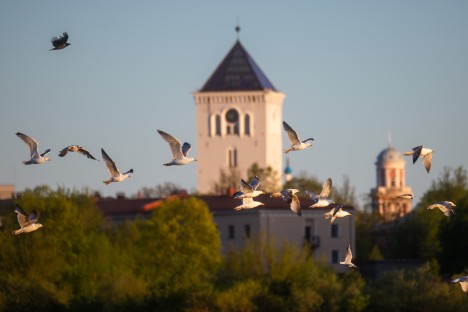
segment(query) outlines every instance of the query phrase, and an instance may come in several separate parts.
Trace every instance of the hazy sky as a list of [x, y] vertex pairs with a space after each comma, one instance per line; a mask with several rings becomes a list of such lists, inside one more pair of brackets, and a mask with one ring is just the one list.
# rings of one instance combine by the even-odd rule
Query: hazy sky
[[[0, 1], [0, 139], [1, 145], [0, 184], [14, 183], [18, 191], [44, 184], [80, 189], [87, 187], [109, 196], [121, 191], [131, 196], [143, 187], [150, 187], [169, 181], [191, 190], [196, 188], [197, 164], [169, 168], [161, 165], [170, 159], [168, 147], [155, 130], [161, 129], [193, 144], [192, 155], [197, 155], [195, 132], [195, 106], [192, 93], [202, 86], [235, 42], [237, 18], [241, 27], [240, 40], [276, 88], [286, 94], [282, 117], [305, 137], [315, 137], [315, 144], [312, 149], [290, 154], [291, 167], [296, 175], [302, 171], [324, 180], [330, 176], [340, 186], [344, 174], [349, 177], [359, 196], [369, 192], [376, 182], [375, 163], [378, 153], [388, 145], [387, 134], [391, 130], [393, 146], [402, 151], [423, 144], [435, 150], [432, 172], [428, 175], [419, 161], [414, 165], [407, 159], [407, 182], [419, 197], [441, 173], [444, 167], [468, 166], [468, 1], [273, 1]], [[104, 164], [73, 153], [62, 159], [57, 156], [59, 150], [70, 144], [82, 145], [99, 158], [102, 146], [122, 170], [135, 169], [132, 179], [106, 186], [101, 182], [109, 176]], [[28, 159], [28, 147], [14, 134], [19, 131], [37, 138], [41, 152], [50, 147], [53, 161], [44, 165], [25, 166], [20, 162]], [[69, 33], [71, 46], [61, 51], [49, 51], [51, 38], [65, 31]]]

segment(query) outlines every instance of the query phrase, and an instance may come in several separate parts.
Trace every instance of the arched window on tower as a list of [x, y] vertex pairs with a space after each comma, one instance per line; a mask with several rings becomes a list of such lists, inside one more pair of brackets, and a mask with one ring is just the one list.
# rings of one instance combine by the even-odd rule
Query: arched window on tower
[[250, 136], [251, 134], [250, 128], [251, 126], [251, 119], [249, 114], [246, 114], [244, 118], [244, 131], [245, 135], [246, 135]]
[[390, 179], [391, 187], [395, 187], [396, 185], [395, 178], [396, 180], [396, 169], [391, 169], [390, 172]]
[[225, 116], [226, 124], [226, 134], [229, 135], [233, 134], [235, 135], [239, 135], [239, 113], [234, 109], [230, 109], [226, 112]]
[[216, 133], [217, 136], [221, 136], [221, 117], [220, 115], [216, 115], [215, 121]]
[[232, 148], [228, 148], [228, 167], [231, 168], [237, 167], [237, 151], [236, 149], [231, 147]]

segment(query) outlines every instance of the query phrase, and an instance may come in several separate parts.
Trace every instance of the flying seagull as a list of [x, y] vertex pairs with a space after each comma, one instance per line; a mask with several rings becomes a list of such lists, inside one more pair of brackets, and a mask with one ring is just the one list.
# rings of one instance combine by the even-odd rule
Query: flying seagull
[[295, 151], [302, 150], [308, 147], [312, 146], [312, 141], [314, 141], [314, 139], [313, 138], [309, 138], [301, 142], [299, 139], [297, 134], [295, 130], [290, 127], [284, 120], [283, 123], [283, 127], [287, 134], [292, 147], [286, 148], [284, 152], [287, 153], [291, 151]]
[[29, 146], [30, 152], [30, 157], [31, 157], [29, 161], [23, 161], [23, 163], [27, 165], [34, 164], [42, 164], [46, 162], [52, 160], [47, 157], [44, 157], [52, 150], [48, 149], [44, 152], [45, 153], [39, 154], [38, 148], [38, 144], [36, 140], [29, 136], [19, 132], [15, 134], [21, 139]]
[[124, 173], [120, 173], [120, 172], [117, 167], [113, 160], [108, 156], [104, 149], [101, 149], [102, 154], [102, 158], [103, 158], [105, 162], [109, 172], [111, 176], [109, 179], [102, 181], [107, 185], [113, 182], [120, 182], [126, 179], [127, 178], [132, 177], [128, 174], [133, 173], [133, 168], [128, 171]]
[[427, 172], [429, 173], [431, 168], [432, 156], [434, 152], [434, 151], [428, 148], [423, 147], [423, 145], [419, 146], [415, 147], [411, 150], [413, 151], [404, 152], [404, 156], [405, 154], [407, 156], [412, 155], [413, 159], [413, 164], [418, 160], [419, 156], [421, 156], [423, 160], [422, 160]]
[[259, 206], [264, 205], [264, 203], [258, 201], [254, 201], [252, 197], [244, 197], [246, 198], [242, 198], [242, 204], [234, 208], [236, 210], [246, 209], [250, 209], [255, 208]]
[[413, 199], [414, 197], [414, 195], [412, 194], [403, 194], [396, 196], [396, 198], [405, 199]]
[[461, 286], [463, 292], [468, 292], [468, 276], [462, 276], [464, 277], [459, 277], [455, 279], [450, 281], [452, 283], [460, 283], [460, 287]]
[[38, 215], [35, 209], [28, 216], [26, 213], [19, 205], [16, 205], [15, 211], [17, 215], [18, 222], [21, 228], [12, 232], [12, 235], [18, 235], [18, 234], [31, 232], [36, 230], [43, 226], [42, 224], [38, 223], [37, 224], [38, 219]]
[[64, 32], [62, 36], [58, 38], [57, 37], [53, 37], [51, 40], [51, 42], [54, 47], [54, 48], [50, 50], [48, 51], [56, 50], [60, 50], [65, 48], [71, 44], [67, 42], [68, 40], [68, 36], [67, 32]]
[[68, 152], [77, 152], [83, 155], [87, 156], [87, 158], [95, 160], [98, 160], [93, 156], [86, 150], [82, 147], [77, 145], [71, 145], [67, 147], [66, 147], [60, 151], [59, 155], [60, 157], [64, 157]]
[[269, 196], [272, 197], [282, 197], [282, 199], [290, 205], [290, 209], [297, 215], [300, 216], [302, 215], [300, 203], [298, 196], [296, 194], [300, 191], [296, 189], [285, 189], [280, 192], [274, 193]]
[[332, 181], [331, 178], [328, 178], [323, 185], [321, 192], [318, 195], [306, 189], [305, 191], [311, 198], [314, 202], [309, 208], [315, 208], [326, 207], [335, 202], [332, 201], [327, 199], [330, 193], [332, 185]]
[[324, 214], [325, 219], [331, 218], [330, 223], [333, 223], [336, 217], [337, 218], [341, 218], [352, 214], [348, 213], [350, 212], [344, 211], [342, 210], [343, 206], [344, 205], [340, 204], [331, 209], [330, 211]]
[[180, 141], [171, 135], [167, 133], [160, 130], [157, 130], [164, 140], [169, 143], [173, 156], [173, 160], [163, 165], [165, 166], [180, 165], [185, 165], [194, 161], [198, 161], [195, 158], [187, 157], [188, 152], [191, 148], [190, 144], [186, 142], [182, 145], [181, 145]]
[[358, 269], [358, 267], [352, 263], [352, 257], [353, 257], [350, 245], [348, 245], [347, 249], [347, 253], [345, 257], [345, 260], [340, 262], [340, 264], [346, 265], [350, 268], [354, 268]]
[[236, 199], [240, 199], [248, 197], [252, 198], [262, 194], [265, 194], [265, 192], [258, 190], [257, 189], [260, 184], [260, 182], [258, 176], [256, 176], [250, 181], [252, 182], [248, 183], [245, 180], [241, 179], [241, 184], [240, 191], [234, 193], [233, 198]]
[[454, 215], [454, 212], [452, 208], [457, 206], [452, 202], [448, 201], [440, 201], [442, 202], [438, 202], [427, 207], [427, 209], [432, 209], [437, 208], [441, 210], [444, 214], [445, 216], [449, 217], [450, 215]]

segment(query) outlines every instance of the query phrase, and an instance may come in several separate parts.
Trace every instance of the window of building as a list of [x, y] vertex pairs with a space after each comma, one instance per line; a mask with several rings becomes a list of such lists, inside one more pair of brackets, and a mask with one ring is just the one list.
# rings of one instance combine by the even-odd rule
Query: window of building
[[246, 114], [244, 118], [244, 131], [245, 135], [249, 135], [249, 137], [251, 133], [250, 128], [250, 115], [248, 114]]
[[234, 225], [229, 225], [228, 228], [228, 235], [229, 239], [234, 239], [235, 237], [235, 229]]
[[216, 135], [221, 136], [221, 119], [220, 115], [216, 115], [215, 123], [216, 129]]
[[311, 226], [305, 226], [305, 230], [304, 235], [306, 241], [310, 241], [311, 239]]
[[237, 150], [234, 148], [229, 148], [228, 151], [228, 167], [232, 168], [237, 167]]
[[246, 224], [244, 228], [245, 230], [245, 236], [246, 238], [250, 238], [251, 234], [251, 229], [250, 224]]
[[332, 238], [336, 238], [339, 237], [339, 224], [333, 223], [335, 224], [331, 224], [331, 236]]
[[331, 261], [334, 265], [335, 264], [339, 263], [339, 254], [338, 250], [332, 250], [331, 255]]
[[226, 132], [229, 136], [231, 134], [238, 135], [239, 135], [239, 114], [236, 109], [231, 109], [226, 112], [225, 118], [226, 122]]

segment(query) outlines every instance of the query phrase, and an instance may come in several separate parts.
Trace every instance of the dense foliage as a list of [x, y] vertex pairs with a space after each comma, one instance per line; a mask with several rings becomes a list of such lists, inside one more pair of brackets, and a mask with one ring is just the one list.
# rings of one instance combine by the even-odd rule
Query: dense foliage
[[[61, 189], [54, 191], [45, 186], [26, 191], [16, 201], [28, 212], [37, 208], [44, 227], [31, 233], [12, 236], [11, 231], [18, 228], [13, 202], [0, 207], [0, 214], [3, 218], [3, 229], [0, 233], [0, 311], [381, 311], [457, 311], [468, 310], [468, 294], [462, 292], [459, 285], [448, 284], [448, 280], [454, 276], [466, 275], [468, 240], [460, 238], [468, 236], [468, 185], [466, 171], [459, 169], [447, 171], [422, 197], [412, 215], [389, 224], [377, 216], [360, 213], [357, 223], [357, 260], [370, 259], [412, 258], [425, 260], [428, 264], [412, 272], [399, 271], [391, 272], [376, 280], [366, 281], [358, 270], [349, 270], [344, 274], [338, 274], [326, 264], [314, 261], [309, 250], [290, 245], [278, 245], [261, 237], [251, 237], [243, 250], [222, 254], [218, 232], [211, 215], [203, 201], [195, 198], [169, 199], [157, 208], [149, 219], [129, 221], [111, 227], [107, 227], [91, 195]], [[438, 211], [426, 209], [427, 205], [439, 200], [453, 200], [457, 205], [454, 217], [447, 218]], [[315, 181], [311, 186], [319, 189], [322, 184]]]

